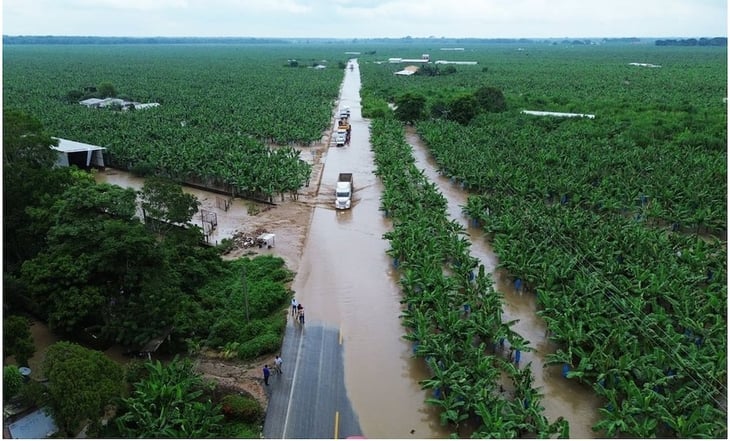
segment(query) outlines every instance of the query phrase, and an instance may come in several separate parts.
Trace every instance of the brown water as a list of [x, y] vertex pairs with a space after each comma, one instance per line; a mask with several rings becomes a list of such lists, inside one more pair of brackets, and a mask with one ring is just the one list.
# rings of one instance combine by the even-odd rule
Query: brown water
[[[308, 320], [318, 320], [340, 327], [345, 355], [345, 378], [347, 390], [364, 435], [370, 438], [444, 438], [449, 432], [440, 427], [436, 409], [423, 403], [428, 394], [420, 388], [418, 381], [428, 377], [422, 361], [411, 358], [411, 346], [400, 337], [404, 334], [399, 317], [401, 307], [397, 273], [393, 271], [390, 260], [385, 253], [389, 245], [381, 236], [391, 229], [391, 224], [379, 210], [379, 200], [382, 190], [379, 180], [373, 173], [374, 165], [369, 143], [369, 122], [361, 118], [359, 91], [360, 85], [358, 65], [347, 73], [342, 87], [340, 106], [349, 106], [351, 110], [352, 137], [350, 146], [329, 148], [325, 159], [318, 200], [328, 202], [319, 204], [314, 209], [299, 271], [293, 284], [297, 299], [306, 307]], [[340, 172], [352, 172], [354, 182], [353, 207], [346, 211], [335, 211], [334, 206], [334, 186]]]
[[522, 352], [521, 367], [531, 361], [531, 369], [535, 378], [534, 385], [544, 396], [541, 402], [545, 408], [544, 414], [551, 422], [561, 415], [570, 422], [570, 438], [593, 438], [597, 436], [590, 428], [599, 420], [598, 409], [601, 405], [601, 401], [589, 387], [577, 383], [577, 380], [569, 380], [562, 377], [560, 366], [543, 367], [545, 355], [555, 350], [555, 345], [546, 338], [546, 324], [536, 313], [536, 297], [533, 293], [516, 291], [511, 279], [502, 271], [496, 269], [498, 259], [480, 228], [474, 228], [462, 212], [462, 207], [466, 205], [468, 193], [438, 173], [436, 164], [418, 135], [410, 129], [407, 134], [407, 142], [412, 146], [417, 167], [423, 170], [430, 181], [435, 183], [448, 202], [448, 211], [451, 218], [460, 222], [471, 239], [471, 255], [479, 259], [487, 271], [493, 274], [495, 289], [504, 295], [504, 321], [519, 320], [512, 328], [531, 343], [528, 345], [536, 350], [529, 352]]

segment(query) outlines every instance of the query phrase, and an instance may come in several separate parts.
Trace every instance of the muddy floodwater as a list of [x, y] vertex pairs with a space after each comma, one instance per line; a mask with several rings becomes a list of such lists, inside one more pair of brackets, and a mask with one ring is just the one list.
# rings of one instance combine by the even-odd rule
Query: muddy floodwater
[[570, 422], [570, 437], [583, 439], [597, 437], [591, 428], [598, 420], [598, 409], [601, 405], [600, 399], [590, 388], [573, 380], [563, 378], [559, 366], [543, 367], [545, 355], [554, 351], [557, 347], [546, 337], [546, 324], [536, 313], [536, 297], [533, 293], [516, 291], [512, 279], [501, 271], [496, 270], [498, 260], [480, 228], [473, 227], [462, 212], [462, 207], [466, 205], [468, 193], [437, 172], [437, 166], [424, 146], [420, 138], [412, 129], [407, 132], [407, 142], [412, 146], [417, 167], [423, 170], [430, 181], [435, 183], [448, 202], [447, 209], [451, 218], [460, 222], [471, 239], [471, 255], [479, 259], [487, 271], [492, 273], [495, 289], [504, 295], [504, 312], [503, 317], [504, 321], [519, 320], [512, 328], [530, 342], [529, 345], [534, 351], [522, 353], [521, 366], [531, 362], [531, 369], [535, 378], [534, 385], [543, 394], [542, 403], [545, 408], [544, 414], [551, 422], [561, 416]]
[[[353, 71], [347, 71], [341, 92], [340, 106], [348, 106], [351, 110], [352, 137], [350, 145], [342, 147], [330, 147], [325, 158], [317, 204], [314, 209], [298, 273], [293, 285], [297, 298], [306, 308], [308, 317], [340, 327], [345, 359], [345, 381], [348, 394], [364, 434], [369, 438], [447, 438], [449, 432], [440, 426], [436, 409], [424, 403], [428, 393], [417, 383], [428, 375], [422, 361], [413, 359], [409, 343], [401, 338], [404, 333], [399, 317], [401, 309], [398, 276], [385, 253], [389, 245], [381, 236], [391, 229], [391, 224], [378, 208], [382, 187], [374, 172], [373, 156], [369, 144], [369, 122], [361, 117], [359, 91], [360, 85], [358, 65]], [[354, 191], [352, 208], [344, 211], [334, 210], [334, 190], [338, 175], [343, 172], [353, 173]]]

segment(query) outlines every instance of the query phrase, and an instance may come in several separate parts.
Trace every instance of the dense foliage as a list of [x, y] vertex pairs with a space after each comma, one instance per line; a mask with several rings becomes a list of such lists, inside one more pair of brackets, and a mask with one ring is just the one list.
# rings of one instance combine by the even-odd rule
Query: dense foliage
[[[367, 64], [361, 67], [366, 94], [391, 102], [403, 92], [424, 96], [432, 109], [470, 94], [487, 84], [504, 92], [506, 112], [484, 114], [455, 122], [432, 110], [433, 119], [418, 123], [418, 129], [444, 174], [474, 193], [464, 211], [487, 230], [502, 266], [538, 297], [539, 311], [560, 349], [549, 357], [550, 363], [563, 364], [567, 376], [590, 385], [607, 402], [594, 429], [607, 436], [727, 437], [727, 322], [726, 237], [727, 183], [727, 115], [723, 97], [727, 97], [726, 48], [586, 47], [517, 47], [511, 46], [485, 48], [473, 47], [452, 57], [477, 59], [482, 66], [459, 66], [459, 73], [446, 77], [395, 77], [390, 66]], [[522, 109], [596, 114], [595, 119], [560, 119], [521, 114]], [[635, 62], [650, 63], [658, 67], [635, 66]]]
[[[216, 187], [237, 194], [272, 199], [276, 194], [294, 193], [308, 182], [312, 166], [299, 158], [299, 151], [286, 144], [308, 144], [319, 141], [330, 124], [333, 106], [342, 78], [342, 71], [334, 61], [341, 53], [330, 49], [283, 45], [151, 45], [75, 46], [13, 45], [5, 49], [3, 56], [3, 103], [5, 108], [17, 108], [36, 116], [54, 136], [107, 147], [107, 163], [122, 169], [141, 169], [180, 181], [188, 181]], [[116, 111], [111, 108], [88, 108], [68, 99], [69, 92], [94, 89], [110, 83], [119, 98], [143, 103], [156, 102], [161, 106], [142, 110]], [[300, 68], [287, 68], [289, 59], [298, 59]], [[313, 69], [313, 64], [328, 64], [326, 69]], [[282, 148], [271, 148], [263, 143], [286, 145]]]
[[52, 345], [47, 349], [43, 363], [43, 371], [48, 380], [47, 394], [50, 411], [59, 429], [60, 435], [64, 437], [75, 436], [88, 423], [87, 435], [93, 438], [98, 432], [101, 417], [105, 414], [106, 407], [123, 394], [125, 387], [122, 368], [99, 351], [90, 350], [73, 343], [62, 341]]
[[219, 438], [223, 416], [220, 405], [212, 403], [210, 395], [214, 385], [202, 378], [201, 374], [195, 374], [192, 361], [176, 359], [164, 365], [158, 361], [154, 363], [150, 362], [146, 364], [147, 374], [143, 379], [133, 385], [134, 389], [130, 396], [122, 400], [119, 416], [115, 420], [121, 438]]

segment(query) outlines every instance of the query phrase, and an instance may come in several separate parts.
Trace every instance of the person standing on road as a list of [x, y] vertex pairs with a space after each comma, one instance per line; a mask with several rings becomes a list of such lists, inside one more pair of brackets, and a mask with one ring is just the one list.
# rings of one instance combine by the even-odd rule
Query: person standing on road
[[292, 316], [295, 316], [297, 311], [298, 303], [296, 299], [294, 298], [292, 298], [291, 303], [291, 312]]
[[300, 306], [298, 318], [301, 325], [304, 325], [305, 321], [304, 312], [303, 306], [302, 308], [300, 304], [299, 306]]
[[281, 375], [282, 373], [282, 367], [283, 361], [279, 354], [278, 356], [277, 354], [275, 361], [274, 368], [277, 373], [277, 374]]
[[296, 320], [300, 320], [300, 315], [303, 314], [303, 305], [300, 303], [298, 303], [296, 307], [296, 312], [297, 310], [296, 317], [295, 315]]
[[264, 382], [267, 387], [269, 384], [270, 371], [268, 365], [266, 364], [263, 369], [263, 372]]

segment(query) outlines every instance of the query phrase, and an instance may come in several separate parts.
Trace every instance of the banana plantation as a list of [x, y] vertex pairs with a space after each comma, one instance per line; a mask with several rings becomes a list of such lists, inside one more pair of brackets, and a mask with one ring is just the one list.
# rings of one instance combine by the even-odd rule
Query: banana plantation
[[[472, 194], [463, 210], [474, 223], [484, 227], [503, 268], [524, 291], [536, 296], [540, 315], [558, 349], [548, 357], [548, 364], [561, 366], [564, 377], [591, 386], [604, 403], [593, 430], [602, 437], [727, 437], [727, 178], [726, 49], [691, 50], [650, 47], [532, 47], [520, 52], [508, 45], [486, 49], [473, 46], [460, 57], [478, 59], [480, 66], [460, 66], [449, 75], [396, 77], [391, 66], [363, 64], [364, 95], [391, 103], [406, 93], [427, 98], [421, 119], [414, 124], [443, 174]], [[407, 337], [417, 342], [416, 353], [426, 358], [434, 377], [423, 385], [439, 392], [432, 401], [442, 407], [442, 416], [457, 432], [462, 421], [478, 420], [475, 436], [508, 437], [528, 433], [539, 436], [561, 431], [559, 420], [551, 423], [540, 417], [539, 395], [529, 387], [530, 373], [501, 359], [494, 343], [505, 340], [516, 350], [529, 351], [531, 346], [500, 320], [500, 298], [473, 260], [463, 256], [469, 245], [456, 226], [435, 215], [443, 212], [443, 203], [408, 160], [378, 159], [385, 185], [382, 207], [394, 220], [390, 251], [402, 271]], [[508, 109], [500, 112], [473, 112], [466, 123], [449, 115], [460, 110], [459, 103], [482, 86], [503, 90]], [[402, 135], [381, 121], [373, 125], [373, 147], [406, 150]], [[523, 109], [596, 114], [595, 119], [540, 117], [521, 113]], [[508, 401], [499, 398], [497, 369], [506, 372], [515, 395]], [[660, 68], [643, 68], [628, 64], [639, 59], [653, 61]], [[465, 321], [459, 311], [464, 303], [472, 308]], [[380, 131], [392, 133], [392, 141], [380, 141]], [[384, 174], [381, 162], [397, 169]], [[391, 193], [389, 183], [402, 187]]]
[[[329, 125], [342, 76], [336, 57], [344, 57], [341, 51], [313, 50], [303, 46], [273, 45], [230, 46], [224, 45], [68, 45], [10, 45], [4, 49], [4, 106], [35, 115], [54, 136], [106, 147], [109, 156], [106, 163], [116, 168], [163, 176], [228, 192], [232, 194], [271, 200], [278, 195], [293, 194], [308, 183], [312, 167], [300, 157], [298, 146], [319, 142]], [[142, 102], [160, 103], [156, 108], [123, 111], [106, 108], [88, 108], [78, 103], [87, 91], [98, 89], [113, 89], [117, 97]], [[324, 56], [331, 59], [329, 68], [313, 69], [312, 64], [322, 64]], [[299, 67], [289, 67], [292, 58], [299, 58]]]

